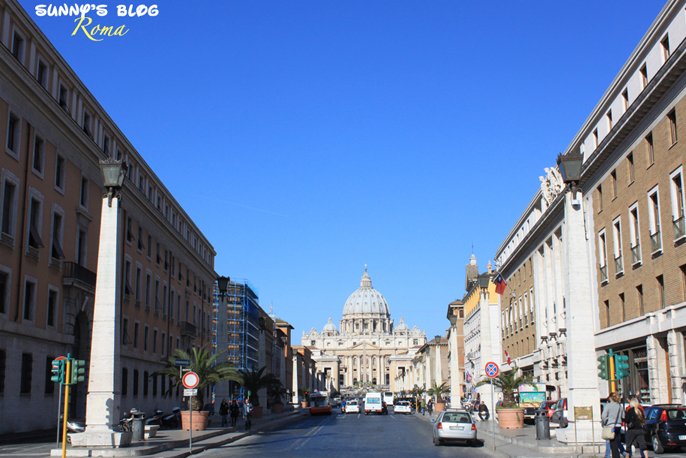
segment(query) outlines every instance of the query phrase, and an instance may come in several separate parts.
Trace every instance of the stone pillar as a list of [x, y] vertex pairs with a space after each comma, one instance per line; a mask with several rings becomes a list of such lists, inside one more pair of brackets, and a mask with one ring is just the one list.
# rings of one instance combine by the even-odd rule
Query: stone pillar
[[672, 392], [672, 402], [684, 405], [684, 389], [682, 385], [683, 382], [681, 376], [682, 367], [680, 363], [683, 350], [680, 345], [680, 337], [677, 333], [677, 331], [669, 330], [667, 336], [669, 358], [669, 362]]
[[443, 381], [442, 367], [441, 356], [441, 346], [437, 342], [436, 347], [435, 368], [435, 381], [436, 385], [440, 385]]
[[[228, 319], [227, 310], [227, 295], [220, 292], [218, 297], [217, 314], [217, 359], [217, 363], [228, 362], [228, 336], [227, 323]], [[223, 380], [215, 384], [215, 398], [220, 404], [223, 398], [229, 399], [229, 380]]]
[[646, 339], [649, 379], [651, 398], [651, 403], [656, 404], [671, 403], [669, 398], [671, 393], [668, 393], [667, 386], [666, 355], [659, 338], [649, 335]]
[[293, 360], [292, 375], [293, 380], [292, 384], [293, 384], [292, 402], [296, 404], [299, 402], [298, 395], [298, 387], [299, 389], [298, 380], [298, 372], [299, 368], [298, 363], [298, 356], [296, 352], [293, 356]]
[[[565, 192], [564, 223], [563, 229], [564, 237], [564, 280], [565, 296], [570, 312], [566, 318], [567, 330], [567, 340], [566, 344], [568, 371], [568, 413], [570, 422], [574, 420], [574, 407], [591, 407], [593, 411], [594, 424], [584, 421], [577, 424], [577, 435], [579, 442], [591, 442], [591, 426], [595, 429], [596, 439], [601, 431], [598, 380], [596, 362], [594, 326], [594, 310], [591, 291], [591, 265], [588, 252], [590, 245], [586, 243], [584, 216], [581, 207], [572, 205], [572, 192]], [[575, 428], [568, 428], [564, 430], [558, 430], [558, 439], [562, 442], [570, 443], [575, 441]]]

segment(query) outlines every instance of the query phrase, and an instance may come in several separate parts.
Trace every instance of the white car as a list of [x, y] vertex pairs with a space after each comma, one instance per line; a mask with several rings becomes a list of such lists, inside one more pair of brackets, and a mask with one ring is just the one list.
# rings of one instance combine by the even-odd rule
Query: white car
[[345, 409], [345, 413], [361, 413], [360, 403], [356, 400], [351, 400], [346, 402]]
[[411, 405], [409, 401], [398, 401], [394, 406], [394, 413], [399, 414], [397, 413], [411, 414], [412, 410]]

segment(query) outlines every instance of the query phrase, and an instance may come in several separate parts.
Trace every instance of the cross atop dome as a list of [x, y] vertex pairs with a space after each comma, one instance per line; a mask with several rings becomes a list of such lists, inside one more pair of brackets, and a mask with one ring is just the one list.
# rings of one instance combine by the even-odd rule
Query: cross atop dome
[[365, 272], [361, 280], [361, 285], [360, 283], [361, 288], [372, 288], [371, 278], [370, 277], [367, 272], [367, 266], [365, 263]]

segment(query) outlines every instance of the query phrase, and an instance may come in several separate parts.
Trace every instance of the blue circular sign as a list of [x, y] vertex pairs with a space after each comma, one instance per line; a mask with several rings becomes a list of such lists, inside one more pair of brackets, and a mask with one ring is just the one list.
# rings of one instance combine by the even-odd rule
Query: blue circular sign
[[485, 369], [486, 374], [489, 378], [493, 378], [496, 377], [499, 373], [499, 368], [497, 364], [493, 362], [490, 362], [486, 364]]

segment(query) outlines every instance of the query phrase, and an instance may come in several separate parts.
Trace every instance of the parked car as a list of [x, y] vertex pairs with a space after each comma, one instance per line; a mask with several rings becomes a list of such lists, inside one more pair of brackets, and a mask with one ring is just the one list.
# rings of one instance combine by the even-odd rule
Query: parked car
[[650, 443], [655, 453], [659, 454], [671, 449], [676, 449], [680, 447], [686, 447], [686, 406], [682, 405], [668, 404], [660, 404], [645, 408], [646, 415], [645, 436], [646, 442]]
[[537, 412], [539, 412], [543, 411], [548, 415], [549, 419], [551, 418], [556, 406], [557, 402], [558, 401], [552, 401], [548, 400], [541, 403], [541, 405], [537, 408]]
[[470, 445], [475, 444], [477, 437], [477, 429], [470, 413], [465, 410], [449, 409], [440, 413], [437, 419], [432, 419], [431, 422], [434, 423], [433, 430], [433, 441], [436, 446], [442, 445], [446, 441], [464, 441]]
[[353, 399], [346, 402], [345, 409], [345, 413], [361, 413], [361, 411], [360, 404], [358, 400]]
[[568, 419], [568, 407], [567, 398], [562, 398], [555, 404], [555, 408], [550, 418], [551, 423], [556, 423], [562, 428], [566, 428], [569, 422]]
[[397, 401], [394, 407], [394, 413], [397, 414], [402, 413], [406, 414], [410, 414], [412, 413], [412, 409], [411, 404], [409, 401]]

